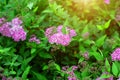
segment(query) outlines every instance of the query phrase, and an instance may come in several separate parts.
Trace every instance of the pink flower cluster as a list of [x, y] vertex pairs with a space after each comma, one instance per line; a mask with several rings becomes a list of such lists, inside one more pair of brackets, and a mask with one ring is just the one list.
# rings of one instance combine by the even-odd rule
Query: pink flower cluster
[[77, 80], [76, 76], [75, 75], [74, 70], [77, 70], [78, 68], [78, 66], [72, 66], [72, 69], [71, 70], [67, 70], [69, 69], [69, 66], [65, 66], [63, 67], [62, 68], [63, 72], [64, 72], [70, 76], [66, 77], [69, 79], [67, 80]]
[[10, 22], [5, 22], [5, 19], [4, 18], [0, 18], [0, 32], [3, 36], [12, 37], [10, 38], [15, 39], [13, 40], [17, 42], [21, 40], [24, 41], [26, 38], [26, 33], [21, 25], [22, 23], [22, 21], [18, 18], [11, 19], [13, 20]]
[[38, 44], [40, 43], [40, 40], [36, 38], [36, 35], [32, 35], [30, 39], [29, 38], [29, 42], [34, 42]]
[[71, 42], [71, 38], [74, 36], [76, 36], [76, 34], [75, 30], [67, 28], [66, 27], [66, 32], [67, 30], [68, 34], [63, 34], [62, 30], [63, 26], [61, 25], [56, 28], [54, 27], [47, 28], [45, 34], [49, 41], [49, 43], [54, 44], [52, 43], [60, 44], [64, 46], [70, 45], [68, 44]]
[[113, 61], [120, 61], [120, 48], [119, 48], [115, 49], [115, 50], [111, 55]]

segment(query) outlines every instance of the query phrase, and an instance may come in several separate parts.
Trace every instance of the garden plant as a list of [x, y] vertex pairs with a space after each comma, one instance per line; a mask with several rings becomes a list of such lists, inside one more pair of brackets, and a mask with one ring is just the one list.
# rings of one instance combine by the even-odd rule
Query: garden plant
[[120, 80], [120, 0], [0, 0], [0, 80]]

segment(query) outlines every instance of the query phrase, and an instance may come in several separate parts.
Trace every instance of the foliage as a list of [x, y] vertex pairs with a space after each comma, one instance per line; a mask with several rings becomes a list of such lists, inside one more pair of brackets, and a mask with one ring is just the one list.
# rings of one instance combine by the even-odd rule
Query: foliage
[[[94, 80], [99, 77], [104, 78], [109, 78], [113, 76], [115, 80], [120, 76], [120, 61], [112, 61], [111, 54], [116, 48], [120, 47], [120, 37], [119, 33], [120, 27], [120, 0], [110, 0], [110, 4], [106, 4], [103, 0], [51, 0], [0, 0], [0, 18], [5, 18], [9, 23], [13, 19], [17, 17], [23, 21], [22, 25], [26, 32], [27, 33], [26, 40], [24, 41], [15, 42], [14, 40], [1, 34], [0, 41], [0, 78], [11, 78], [11, 80], [15, 79], [20, 80], [67, 80], [71, 74], [66, 73], [73, 70], [72, 66], [76, 65], [78, 68], [74, 71], [74, 75], [76, 78], [76, 80]], [[50, 44], [45, 34], [46, 29], [52, 26], [56, 27], [60, 25], [64, 25], [62, 30], [64, 34], [67, 34], [66, 28], [74, 29], [76, 31], [77, 35], [73, 37], [69, 45], [65, 46], [54, 44]], [[39, 39], [41, 43], [37, 44], [36, 42], [30, 42], [31, 35], [36, 35], [37, 39]], [[69, 66], [65, 73], [62, 68], [65, 66]], [[109, 74], [102, 74], [106, 72]], [[1, 28], [1, 23], [0, 26]]]

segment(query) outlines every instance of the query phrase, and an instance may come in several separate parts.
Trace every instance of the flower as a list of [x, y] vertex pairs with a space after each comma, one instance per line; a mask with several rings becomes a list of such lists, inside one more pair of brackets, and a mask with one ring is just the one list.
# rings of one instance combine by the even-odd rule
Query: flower
[[115, 50], [111, 55], [113, 61], [119, 61], [120, 59], [120, 48], [119, 48], [115, 49]]
[[11, 20], [13, 21], [11, 23], [15, 25], [21, 25], [22, 23], [22, 22], [19, 18], [15, 18]]
[[18, 26], [14, 26], [10, 29], [11, 37], [15, 40], [13, 41], [17, 41], [17, 42], [21, 40], [24, 41], [26, 38], [26, 33], [22, 27], [23, 26], [16, 25]]
[[69, 45], [69, 44], [71, 40], [70, 36], [66, 34], [60, 33], [55, 33], [57, 34], [53, 34], [53, 35], [49, 37], [49, 41], [52, 45], [53, 43], [60, 44], [65, 46]]
[[75, 31], [75, 30], [72, 29], [72, 31], [71, 29], [69, 33], [70, 37], [76, 36], [77, 35]]
[[53, 33], [54, 27], [49, 27], [51, 28], [47, 28], [45, 32], [45, 36], [49, 38]]
[[74, 70], [78, 69], [78, 66], [72, 66], [72, 70], [74, 71]]
[[[76, 75], [75, 75], [74, 70], [78, 69], [78, 66], [75, 66], [75, 65], [70, 68], [69, 68], [69, 66], [64, 66], [62, 67], [62, 71], [70, 76], [67, 77], [68, 78], [68, 80], [77, 80], [77, 78]], [[70, 70], [69, 69], [70, 69]]]
[[3, 24], [0, 28], [0, 33], [4, 36], [11, 37], [10, 30], [10, 24], [7, 22]]
[[83, 56], [87, 61], [89, 58], [89, 53], [87, 52], [86, 51], [83, 55]]
[[72, 77], [68, 76], [68, 80], [77, 80], [76, 77]]
[[71, 38], [74, 36], [76, 36], [76, 34], [75, 30], [67, 28], [66, 29], [68, 32], [68, 34], [64, 34], [62, 31], [63, 26], [61, 25], [56, 28], [54, 27], [47, 28], [45, 32], [45, 35], [48, 39], [49, 43], [54, 44], [54, 43], [63, 45], [64, 46], [70, 45], [68, 44], [71, 42]]
[[119, 78], [116, 80], [120, 80], [120, 76]]
[[5, 20], [5, 18], [0, 18], [0, 24], [2, 24]]
[[29, 42], [36, 42], [38, 45], [40, 42], [40, 40], [36, 38], [36, 35], [32, 35], [30, 39], [29, 38]]
[[63, 66], [62, 69], [64, 71], [65, 71], [70, 67], [68, 66]]
[[103, 1], [107, 4], [110, 4], [110, 0], [105, 0]]
[[[0, 33], [4, 36], [10, 37], [14, 39], [14, 41], [18, 42], [18, 41], [22, 40], [23, 42], [26, 38], [26, 33], [21, 25], [22, 23], [21, 19], [20, 21], [19, 18], [14, 18], [11, 22], [7, 22], [1, 25], [0, 28]], [[3, 18], [2, 20], [4, 20]]]

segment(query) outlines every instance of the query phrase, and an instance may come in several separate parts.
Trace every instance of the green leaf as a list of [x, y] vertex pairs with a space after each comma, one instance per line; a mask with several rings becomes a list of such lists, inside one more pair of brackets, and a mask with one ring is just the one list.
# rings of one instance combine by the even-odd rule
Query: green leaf
[[43, 58], [47, 58], [51, 59], [53, 57], [48, 53], [41, 52], [40, 54], [39, 52], [39, 56]]
[[31, 68], [29, 65], [25, 70], [22, 75], [22, 79], [25, 80], [27, 79], [27, 75], [28, 75]]
[[82, 72], [81, 75], [83, 78], [88, 76], [89, 72], [87, 71], [89, 70], [87, 66]]
[[101, 61], [99, 60], [103, 60], [103, 56], [99, 53], [95, 51], [93, 52], [88, 52], [96, 58], [96, 60]]
[[109, 27], [111, 20], [108, 20], [104, 25], [104, 29], [107, 29]]
[[33, 3], [32, 2], [30, 3], [26, 6], [30, 9], [34, 8], [33, 7]]
[[49, 68], [48, 65], [44, 65], [46, 66], [43, 66], [42, 70], [45, 70]]
[[11, 48], [3, 48], [5, 49], [0, 49], [0, 53], [4, 53], [9, 51]]
[[17, 73], [14, 71], [10, 71], [10, 75], [11, 74], [13, 75]]
[[22, 63], [16, 62], [12, 65], [17, 66], [18, 66]]
[[118, 75], [119, 71], [115, 63], [113, 61], [112, 68], [112, 72], [116, 77]]
[[32, 71], [35, 76], [36, 76], [37, 80], [47, 80], [45, 76], [36, 72]]
[[81, 57], [78, 62], [79, 63], [83, 62], [84, 61], [84, 57]]
[[101, 25], [97, 25], [98, 30], [104, 30], [104, 29]]
[[55, 63], [54, 64], [55, 66], [58, 71], [60, 71], [61, 70], [59, 65]]
[[36, 8], [34, 8], [33, 12], [35, 13], [38, 9], [38, 5]]
[[110, 65], [108, 59], [106, 57], [105, 65], [107, 69], [108, 72], [110, 72]]
[[101, 79], [110, 78], [112, 76], [109, 74], [104, 74], [100, 76]]
[[110, 24], [111, 20], [109, 20], [103, 25], [97, 25], [97, 28], [100, 30], [104, 30], [108, 28]]
[[33, 48], [31, 50], [31, 54], [33, 54], [36, 50], [37, 49]]
[[106, 35], [105, 35], [101, 37], [96, 41], [96, 43], [97, 47], [101, 47], [104, 43], [104, 41], [106, 37]]

